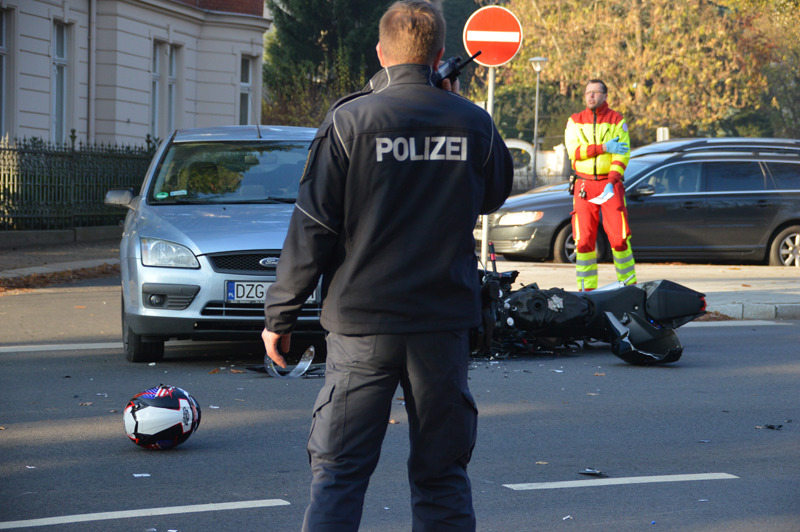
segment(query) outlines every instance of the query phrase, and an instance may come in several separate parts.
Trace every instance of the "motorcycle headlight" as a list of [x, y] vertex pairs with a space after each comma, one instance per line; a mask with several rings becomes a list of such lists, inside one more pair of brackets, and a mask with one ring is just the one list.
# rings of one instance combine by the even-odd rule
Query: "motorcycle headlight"
[[543, 217], [543, 212], [539, 211], [521, 211], [517, 212], [510, 212], [502, 215], [498, 220], [497, 224], [501, 226], [517, 226], [524, 225], [535, 222]]
[[157, 239], [141, 238], [140, 240], [142, 261], [143, 265], [147, 266], [177, 268], [189, 268], [196, 269], [200, 267], [199, 263], [193, 253], [187, 247], [171, 242]]

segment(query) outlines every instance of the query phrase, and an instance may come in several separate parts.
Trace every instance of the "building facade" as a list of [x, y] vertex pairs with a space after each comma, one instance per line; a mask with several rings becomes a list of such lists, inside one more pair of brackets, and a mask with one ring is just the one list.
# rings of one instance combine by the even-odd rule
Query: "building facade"
[[72, 128], [81, 142], [142, 145], [148, 135], [162, 140], [175, 128], [260, 123], [263, 36], [272, 22], [265, 16], [263, 0], [0, 0], [0, 124], [3, 138], [39, 138], [57, 143], [68, 142]]

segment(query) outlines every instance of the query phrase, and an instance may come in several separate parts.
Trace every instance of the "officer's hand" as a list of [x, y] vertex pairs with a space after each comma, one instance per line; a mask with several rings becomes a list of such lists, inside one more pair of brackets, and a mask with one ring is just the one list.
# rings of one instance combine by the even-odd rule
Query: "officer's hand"
[[265, 328], [261, 335], [268, 357], [279, 366], [283, 368], [287, 367], [286, 361], [278, 349], [278, 345], [280, 342], [280, 349], [287, 354], [290, 348], [291, 334], [286, 334], [282, 335], [269, 331]]
[[615, 138], [609, 141], [604, 144], [604, 149], [606, 153], [622, 154], [626, 154], [629, 150], [628, 144], [624, 142], [619, 142], [619, 137], [615, 137]]
[[441, 89], [449, 91], [458, 94], [460, 89], [460, 84], [458, 78], [452, 83], [448, 78], [444, 78], [441, 83]]

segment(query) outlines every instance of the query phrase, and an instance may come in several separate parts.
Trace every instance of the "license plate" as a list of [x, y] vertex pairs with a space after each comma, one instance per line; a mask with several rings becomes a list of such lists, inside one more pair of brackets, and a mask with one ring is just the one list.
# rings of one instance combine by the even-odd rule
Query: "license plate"
[[251, 281], [226, 281], [226, 301], [230, 303], [264, 303], [266, 292], [271, 282]]
[[[226, 281], [226, 302], [231, 303], [264, 303], [267, 290], [272, 283], [259, 281]], [[317, 291], [315, 290], [305, 303], [310, 303], [316, 302], [316, 295]]]

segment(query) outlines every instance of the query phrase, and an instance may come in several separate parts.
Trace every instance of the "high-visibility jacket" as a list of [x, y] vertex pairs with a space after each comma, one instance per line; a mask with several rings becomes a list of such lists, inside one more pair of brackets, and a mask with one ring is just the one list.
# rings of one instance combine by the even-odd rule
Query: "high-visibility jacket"
[[626, 167], [630, 157], [629, 153], [622, 155], [605, 152], [604, 143], [617, 137], [620, 142], [627, 143], [630, 147], [630, 139], [626, 122], [620, 113], [609, 108], [608, 103], [604, 102], [595, 109], [586, 109], [571, 116], [568, 121], [565, 133], [565, 140], [567, 151], [577, 176], [586, 179], [602, 180], [607, 178], [612, 184], [621, 181]]

